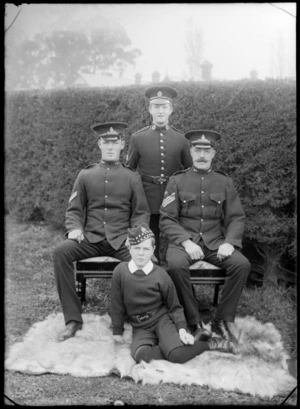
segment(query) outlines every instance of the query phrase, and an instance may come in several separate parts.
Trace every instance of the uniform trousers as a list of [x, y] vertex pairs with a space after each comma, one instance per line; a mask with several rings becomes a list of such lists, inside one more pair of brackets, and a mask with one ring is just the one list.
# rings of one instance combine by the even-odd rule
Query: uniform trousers
[[54, 271], [59, 298], [61, 303], [65, 321], [65, 324], [72, 320], [82, 323], [82, 311], [81, 302], [76, 292], [76, 288], [73, 262], [79, 260], [92, 257], [103, 256], [108, 256], [120, 259], [122, 261], [129, 261], [131, 258], [128, 250], [124, 243], [117, 251], [112, 247], [107, 240], [103, 240], [96, 243], [90, 243], [85, 239], [80, 243], [74, 240], [67, 239], [55, 248], [53, 252]]
[[149, 226], [153, 233], [154, 233], [155, 239], [155, 243], [156, 247], [154, 253], [154, 254], [158, 261], [159, 266], [160, 264], [160, 231], [159, 226], [160, 214], [151, 214], [150, 217], [150, 221]]
[[[230, 322], [234, 322], [237, 306], [245, 284], [250, 272], [251, 266], [247, 258], [239, 252], [236, 248], [232, 255], [220, 261], [217, 257], [217, 250], [211, 250], [206, 247], [202, 241], [197, 243], [202, 249], [204, 256], [203, 260], [222, 268], [226, 269], [226, 276], [219, 303], [216, 309], [216, 318], [225, 320]], [[200, 318], [197, 301], [193, 293], [193, 289], [191, 284], [190, 277], [189, 266], [195, 262], [189, 256], [183, 247], [172, 244], [168, 248], [167, 253], [168, 271], [175, 285], [180, 303], [183, 306], [188, 325], [194, 325], [200, 322]]]

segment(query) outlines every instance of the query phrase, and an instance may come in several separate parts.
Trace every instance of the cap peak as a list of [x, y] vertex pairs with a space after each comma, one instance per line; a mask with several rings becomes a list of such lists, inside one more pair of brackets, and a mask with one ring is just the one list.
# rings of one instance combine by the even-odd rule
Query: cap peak
[[100, 137], [106, 138], [111, 136], [121, 138], [123, 133], [123, 130], [128, 127], [127, 123], [123, 122], [107, 122], [105, 123], [101, 123], [91, 126], [91, 129], [98, 134], [99, 138]]
[[221, 139], [221, 135], [217, 132], [212, 130], [206, 130], [200, 129], [198, 130], [192, 130], [185, 133], [185, 137], [190, 141], [191, 145], [192, 145], [196, 147], [205, 147], [203, 148], [215, 147], [216, 142]]
[[164, 99], [170, 101], [178, 95], [177, 90], [172, 87], [163, 85], [156, 85], [148, 88], [147, 88], [145, 92], [145, 96], [149, 98], [151, 102], [157, 99]]

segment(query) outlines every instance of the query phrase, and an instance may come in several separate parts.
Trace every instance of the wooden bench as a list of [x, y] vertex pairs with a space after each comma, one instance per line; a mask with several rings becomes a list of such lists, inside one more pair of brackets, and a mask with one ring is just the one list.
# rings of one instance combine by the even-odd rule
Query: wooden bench
[[[96, 257], [80, 260], [74, 263], [75, 265], [75, 274], [77, 285], [77, 294], [83, 303], [86, 299], [86, 280], [92, 278], [100, 278], [107, 279], [111, 278], [114, 269], [121, 261], [115, 258], [103, 256], [99, 257]], [[213, 301], [213, 305], [216, 306], [218, 302], [219, 287], [225, 283], [225, 270], [204, 261], [200, 260], [190, 266], [191, 283], [197, 285], [210, 284], [215, 285]]]

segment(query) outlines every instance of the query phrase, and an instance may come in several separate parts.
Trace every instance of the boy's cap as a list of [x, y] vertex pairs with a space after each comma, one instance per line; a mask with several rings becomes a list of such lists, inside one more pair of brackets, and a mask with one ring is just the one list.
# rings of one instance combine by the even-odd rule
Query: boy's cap
[[138, 226], [127, 230], [128, 234], [128, 241], [130, 245], [136, 245], [150, 238], [155, 237], [153, 232], [150, 229], [146, 223], [140, 223], [142, 224]]

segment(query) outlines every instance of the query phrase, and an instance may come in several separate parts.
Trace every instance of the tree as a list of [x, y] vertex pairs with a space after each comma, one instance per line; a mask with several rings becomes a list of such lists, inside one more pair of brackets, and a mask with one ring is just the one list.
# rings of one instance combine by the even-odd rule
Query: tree
[[200, 65], [201, 69], [201, 75], [203, 79], [203, 80], [207, 81], [211, 80], [212, 74], [212, 69], [213, 65], [210, 61], [206, 60]]
[[114, 67], [118, 68], [121, 77], [127, 65], [134, 65], [135, 60], [141, 53], [139, 49], [126, 50], [127, 47], [130, 46], [131, 42], [123, 28], [120, 27], [116, 28], [108, 28], [95, 30], [89, 34], [89, 54], [88, 65], [90, 72], [94, 74], [110, 67]]
[[203, 49], [204, 49], [202, 32], [195, 25], [193, 18], [189, 18], [187, 24], [186, 38], [185, 45], [186, 59], [187, 63], [190, 73], [192, 79], [197, 80], [201, 79], [201, 64], [203, 56]]
[[115, 68], [121, 77], [128, 64], [134, 65], [135, 60], [140, 53], [139, 49], [125, 50], [131, 43], [125, 31], [120, 27], [109, 29], [102, 29], [89, 33], [81, 31], [58, 31], [36, 34], [32, 40], [25, 39], [20, 44], [13, 47], [7, 53], [7, 87], [11, 89], [48, 88], [65, 86], [69, 87], [74, 85], [81, 72], [98, 73], [110, 68]]
[[40, 80], [40, 85], [47, 83], [51, 86], [71, 86], [74, 84], [83, 65], [88, 58], [88, 53], [89, 47], [88, 40], [85, 34], [79, 32], [65, 31], [55, 31], [50, 36], [46, 34], [37, 35], [37, 40], [40, 45], [40, 50], [39, 55], [40, 59], [40, 63], [37, 68], [37, 75]]
[[271, 56], [270, 61], [271, 67], [271, 71], [275, 77], [280, 79], [284, 78], [285, 68], [286, 68], [287, 56], [287, 44], [283, 36], [283, 34], [281, 30], [277, 30], [276, 37], [276, 39], [272, 42], [271, 46]]

